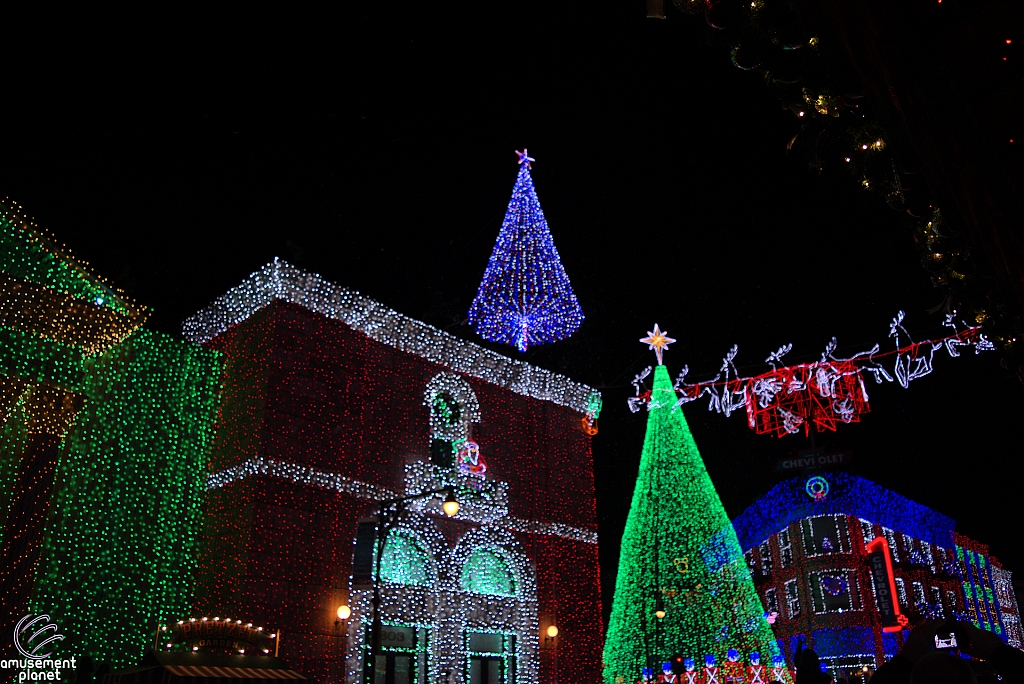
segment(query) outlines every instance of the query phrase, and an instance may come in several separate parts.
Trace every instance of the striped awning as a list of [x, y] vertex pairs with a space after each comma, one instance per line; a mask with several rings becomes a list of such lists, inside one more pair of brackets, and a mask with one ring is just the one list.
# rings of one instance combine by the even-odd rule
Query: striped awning
[[210, 679], [214, 678], [256, 680], [306, 680], [307, 678], [301, 674], [292, 670], [280, 669], [246, 668], [202, 666], [183, 666], [167, 665], [163, 667], [175, 677]]
[[103, 676], [101, 684], [271, 684], [275, 683], [290, 684], [309, 681], [304, 675], [289, 669], [229, 667], [202, 665], [165, 665], [156, 667], [140, 668], [120, 673], [111, 673]]

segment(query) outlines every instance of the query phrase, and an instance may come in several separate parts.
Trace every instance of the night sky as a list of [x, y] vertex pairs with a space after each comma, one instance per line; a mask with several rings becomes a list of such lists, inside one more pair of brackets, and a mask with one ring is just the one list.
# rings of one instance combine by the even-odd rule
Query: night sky
[[[903, 308], [914, 339], [941, 335], [941, 314], [927, 314], [943, 297], [920, 266], [911, 233], [895, 213], [837, 169], [818, 174], [785, 152], [800, 122], [774, 100], [759, 77], [731, 67], [726, 51], [710, 45], [704, 20], [670, 10], [667, 21], [646, 20], [642, 1], [605, 7], [577, 3], [417, 4], [361, 3], [329, 15], [168, 16], [157, 19], [90, 15], [66, 30], [27, 27], [5, 46], [5, 117], [1, 193], [22, 204], [37, 222], [128, 295], [154, 310], [148, 326], [179, 337], [181, 321], [276, 256], [468, 340], [480, 341], [464, 321], [503, 218], [517, 171], [515, 149], [530, 148], [536, 188], [567, 272], [588, 318], [573, 338], [520, 355], [511, 348], [486, 345], [601, 389], [605, 403], [594, 448], [606, 613], [643, 438], [646, 416], [627, 411], [631, 377], [655, 359], [638, 341], [655, 322], [679, 341], [665, 355], [672, 376], [689, 363], [691, 380], [711, 378], [731, 344], [739, 344], [738, 367], [746, 374], [762, 373], [768, 353], [792, 341], [789, 363], [817, 360], [833, 334], [841, 355], [890, 344], [887, 324]], [[1024, 553], [1016, 543], [1022, 387], [998, 366], [998, 353], [952, 359], [939, 353], [933, 374], [904, 388], [870, 384], [872, 413], [862, 422], [816, 438], [819, 448], [854, 451], [853, 471], [956, 518], [959, 530], [988, 544], [1010, 570], [1024, 571]], [[774, 461], [810, 446], [808, 438], [756, 436], [740, 417], [709, 413], [704, 400], [686, 407], [687, 418], [728, 513], [734, 516], [775, 484]]]

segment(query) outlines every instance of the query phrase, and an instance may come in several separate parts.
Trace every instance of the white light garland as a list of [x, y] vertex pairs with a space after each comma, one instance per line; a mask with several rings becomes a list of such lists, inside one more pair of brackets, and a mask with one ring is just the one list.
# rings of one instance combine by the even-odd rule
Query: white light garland
[[[451, 487], [456, 491], [460, 506], [456, 518], [484, 524], [494, 522], [508, 515], [508, 483], [494, 480], [486, 480], [462, 474], [455, 468], [443, 468], [427, 462], [419, 461], [405, 466], [405, 495], [447, 487]], [[408, 505], [410, 509], [425, 512], [439, 511], [445, 496], [439, 494], [432, 497], [410, 501]]]
[[[207, 484], [208, 490], [221, 488], [246, 478], [260, 476], [286, 480], [297, 484], [331, 490], [365, 500], [378, 501], [397, 498], [399, 493], [379, 486], [301, 465], [262, 457], [255, 457], [238, 465], [210, 475]], [[485, 502], [469, 502], [461, 504], [457, 519], [486, 524], [517, 532], [558, 537], [595, 545], [598, 541], [597, 532], [564, 524], [523, 519], [507, 515], [507, 482], [487, 481], [489, 499]], [[431, 464], [420, 462], [407, 466], [407, 478], [427, 478], [436, 476], [428, 472]], [[410, 502], [409, 508], [439, 517], [443, 515], [437, 499], [426, 499], [436, 503], [432, 506]], [[410, 485], [411, 479], [407, 479], [406, 493], [415, 493], [436, 487], [416, 488]]]
[[266, 476], [290, 481], [297, 484], [332, 490], [359, 498], [377, 501], [396, 498], [398, 494], [391, 490], [364, 482], [347, 478], [338, 474], [321, 471], [302, 465], [261, 457], [254, 457], [234, 467], [209, 475], [207, 490], [218, 489], [249, 476]]
[[377, 341], [525, 396], [562, 405], [585, 415], [599, 405], [600, 392], [565, 377], [498, 354], [410, 318], [353, 290], [341, 287], [276, 258], [247, 279], [183, 322], [183, 336], [196, 344], [204, 344], [278, 299], [296, 304], [332, 319], [340, 321]]

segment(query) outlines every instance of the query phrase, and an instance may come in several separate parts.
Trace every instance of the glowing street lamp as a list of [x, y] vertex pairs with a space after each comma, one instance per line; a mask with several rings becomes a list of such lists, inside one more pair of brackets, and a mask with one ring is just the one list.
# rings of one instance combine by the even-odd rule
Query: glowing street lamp
[[665, 618], [667, 614], [661, 594], [659, 594], [656, 599], [655, 615], [659, 621]]
[[453, 490], [449, 490], [448, 494], [442, 505], [442, 508], [445, 514], [449, 517], [453, 517], [458, 513], [460, 506], [456, 498]]

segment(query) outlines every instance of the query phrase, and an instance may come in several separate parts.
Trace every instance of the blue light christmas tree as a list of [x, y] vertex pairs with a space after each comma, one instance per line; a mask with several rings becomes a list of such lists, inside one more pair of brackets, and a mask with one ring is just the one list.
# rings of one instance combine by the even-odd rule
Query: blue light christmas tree
[[500, 232], [479, 289], [469, 311], [469, 321], [479, 335], [487, 340], [516, 346], [522, 353], [531, 345], [554, 342], [572, 335], [582, 323], [584, 316], [560, 260], [537, 196], [530, 173], [532, 159], [525, 150], [519, 154], [520, 169]]

